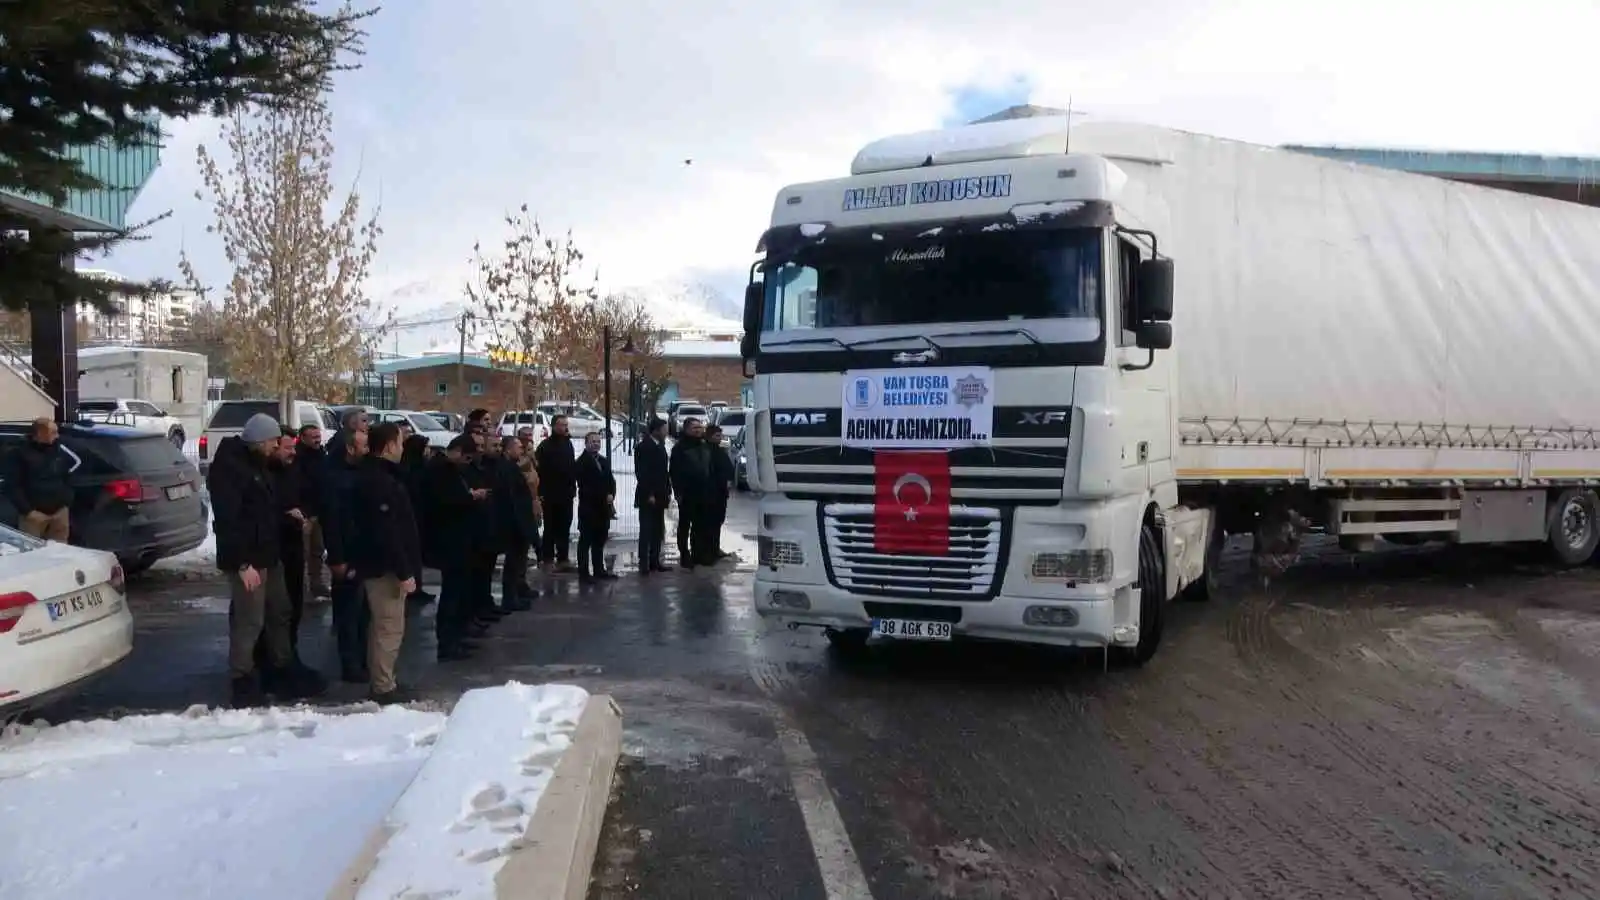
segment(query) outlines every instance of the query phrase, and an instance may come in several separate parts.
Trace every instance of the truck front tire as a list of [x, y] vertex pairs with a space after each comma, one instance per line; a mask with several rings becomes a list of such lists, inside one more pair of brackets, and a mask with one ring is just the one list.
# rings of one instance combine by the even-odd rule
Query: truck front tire
[[1162, 542], [1154, 527], [1148, 522], [1141, 527], [1139, 539], [1139, 571], [1140, 603], [1139, 638], [1136, 646], [1114, 648], [1117, 659], [1125, 665], [1141, 666], [1155, 655], [1162, 638], [1166, 583], [1162, 558]]

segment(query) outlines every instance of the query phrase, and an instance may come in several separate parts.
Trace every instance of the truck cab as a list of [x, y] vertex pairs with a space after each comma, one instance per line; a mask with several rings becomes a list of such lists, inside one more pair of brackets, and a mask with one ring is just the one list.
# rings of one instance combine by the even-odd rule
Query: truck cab
[[1029, 119], [884, 139], [860, 151], [847, 178], [790, 186], [779, 192], [746, 295], [742, 356], [754, 382], [754, 405], [746, 429], [747, 478], [761, 505], [755, 604], [761, 616], [796, 627], [821, 627], [837, 647], [854, 649], [873, 639], [946, 640], [956, 636], [1103, 648], [1143, 663], [1160, 643], [1161, 606], [1182, 584], [1165, 562], [1193, 523], [1174, 522], [1175, 370], [1170, 360], [1173, 268], [1155, 234], [1119, 203], [1128, 178], [1106, 157], [1065, 153], [1060, 126]]

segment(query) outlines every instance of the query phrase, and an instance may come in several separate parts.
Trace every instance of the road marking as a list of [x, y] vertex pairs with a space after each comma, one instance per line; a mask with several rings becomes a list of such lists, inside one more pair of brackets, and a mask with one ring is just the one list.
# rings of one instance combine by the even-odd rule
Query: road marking
[[873, 900], [866, 877], [819, 766], [816, 755], [805, 736], [783, 711], [774, 704], [772, 715], [793, 788], [821, 875], [827, 900]]

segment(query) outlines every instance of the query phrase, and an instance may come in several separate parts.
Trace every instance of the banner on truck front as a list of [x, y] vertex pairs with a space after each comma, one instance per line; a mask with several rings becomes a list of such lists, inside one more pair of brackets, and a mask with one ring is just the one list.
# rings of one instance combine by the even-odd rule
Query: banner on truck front
[[846, 446], [881, 449], [946, 449], [990, 444], [994, 421], [993, 371], [986, 367], [853, 370], [846, 373], [843, 383], [842, 412], [843, 439]]

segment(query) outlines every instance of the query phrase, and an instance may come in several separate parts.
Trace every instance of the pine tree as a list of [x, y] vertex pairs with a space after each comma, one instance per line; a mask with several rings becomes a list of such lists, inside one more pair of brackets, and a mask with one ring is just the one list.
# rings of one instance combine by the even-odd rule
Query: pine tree
[[[335, 72], [349, 68], [362, 51], [362, 22], [377, 10], [346, 7], [319, 13], [316, 0], [57, 0], [11, 0], [0, 8], [0, 191], [33, 196], [59, 207], [71, 192], [105, 188], [68, 150], [106, 142], [124, 148], [160, 141], [160, 119], [225, 114], [246, 105], [277, 106], [324, 92]], [[136, 285], [79, 276], [59, 264], [63, 255], [82, 257], [105, 252], [138, 235], [141, 226], [103, 234], [59, 235], [24, 210], [0, 209], [0, 305], [11, 310], [70, 297], [106, 308], [110, 293], [161, 290], [167, 285]]]

